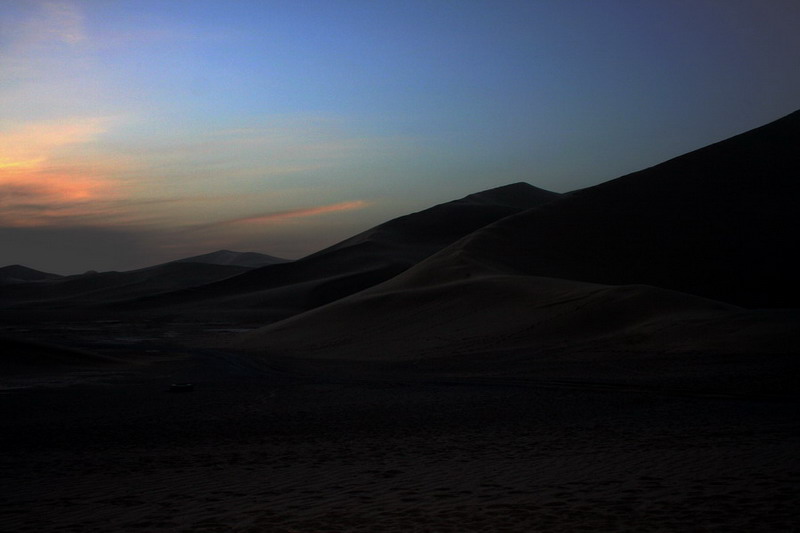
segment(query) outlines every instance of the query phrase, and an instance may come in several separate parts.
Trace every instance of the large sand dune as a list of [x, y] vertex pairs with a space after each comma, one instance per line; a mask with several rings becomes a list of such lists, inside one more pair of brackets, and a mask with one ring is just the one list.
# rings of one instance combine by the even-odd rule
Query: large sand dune
[[800, 286], [797, 282], [800, 260], [794, 250], [800, 219], [800, 111], [772, 123], [653, 167], [590, 188], [571, 193], [559, 201], [506, 219], [480, 230], [458, 245], [478, 260], [501, 265], [504, 269], [518, 273], [610, 284], [648, 284], [695, 294], [748, 307], [796, 307], [800, 301]]
[[730, 393], [793, 394], [797, 384], [800, 312], [792, 311], [754, 311], [690, 295], [644, 285], [610, 286], [539, 277], [490, 274], [466, 276], [459, 280], [403, 288], [394, 282], [250, 333], [233, 344], [293, 368], [308, 366], [329, 372], [402, 376], [406, 373], [532, 380], [565, 379], [594, 382], [601, 381]]
[[233, 316], [271, 322], [311, 309], [365, 289], [389, 279], [462, 237], [499, 219], [557, 199], [559, 195], [521, 182], [472, 195], [389, 221], [314, 254], [290, 263], [267, 266], [224, 281], [197, 288], [133, 302], [131, 308], [167, 310], [181, 314], [207, 316]]
[[656, 354], [791, 354], [800, 347], [797, 312], [748, 311], [736, 305], [797, 306], [796, 261], [787, 247], [797, 226], [797, 146], [800, 139], [800, 114], [796, 113], [775, 123], [649, 169], [501, 220], [477, 231], [379, 286], [249, 334], [236, 345], [258, 353], [309, 359], [388, 361], [446, 359], [452, 369], [468, 363], [470, 357], [495, 354], [496, 366], [503, 367], [502, 353], [515, 361], [515, 371], [523, 370], [526, 359], [532, 369], [546, 357], [568, 354], [628, 353], [633, 358]]

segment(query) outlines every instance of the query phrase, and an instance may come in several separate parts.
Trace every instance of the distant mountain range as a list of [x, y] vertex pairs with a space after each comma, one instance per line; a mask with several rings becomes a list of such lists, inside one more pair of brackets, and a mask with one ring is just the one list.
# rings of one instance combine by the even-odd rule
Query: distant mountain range
[[36, 281], [53, 280], [61, 278], [62, 276], [55, 274], [43, 272], [20, 265], [8, 265], [10, 266], [0, 267], [0, 284], [5, 284], [20, 283]]
[[284, 263], [289, 262], [289, 260], [255, 252], [238, 252], [226, 250], [221, 250], [214, 252], [173, 261], [173, 263], [197, 263], [234, 266], [252, 268], [256, 268], [268, 265]]
[[88, 272], [80, 275], [62, 276], [42, 272], [19, 265], [14, 265], [0, 268], [0, 305], [5, 304], [15, 308], [35, 308], [48, 301], [48, 306], [65, 307], [80, 307], [110, 304], [147, 294], [156, 294], [209, 283], [245, 272], [259, 266], [285, 263], [289, 260], [252, 252], [236, 252], [222, 250], [216, 252], [192, 257], [146, 268], [122, 272]]

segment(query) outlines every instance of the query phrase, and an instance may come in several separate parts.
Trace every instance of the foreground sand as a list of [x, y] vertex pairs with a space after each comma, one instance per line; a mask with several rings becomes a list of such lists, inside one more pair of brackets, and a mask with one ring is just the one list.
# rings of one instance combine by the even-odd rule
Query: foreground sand
[[[709, 395], [643, 387], [563, 385], [555, 380], [538, 382], [455, 379], [344, 379], [325, 374], [301, 376], [274, 371], [240, 356], [201, 352], [132, 369], [105, 370], [66, 376], [16, 376], [0, 396], [2, 432], [0, 531], [192, 531], [313, 532], [324, 531], [793, 531], [800, 521], [797, 403], [792, 397], [770, 398], [745, 394]], [[164, 390], [173, 381], [192, 381], [198, 385], [193, 393], [173, 394]]]

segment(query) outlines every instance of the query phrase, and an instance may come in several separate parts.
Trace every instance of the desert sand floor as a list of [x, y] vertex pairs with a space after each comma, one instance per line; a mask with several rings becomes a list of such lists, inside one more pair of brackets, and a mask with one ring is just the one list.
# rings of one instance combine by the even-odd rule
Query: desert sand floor
[[[709, 396], [635, 390], [510, 382], [347, 380], [321, 375], [303, 377], [265, 369], [241, 357], [207, 352], [124, 370], [7, 379], [0, 395], [3, 452], [0, 456], [0, 531], [112, 532], [117, 531], [253, 532], [438, 531], [796, 531], [800, 522], [800, 437], [795, 400]], [[166, 393], [170, 382], [195, 382], [194, 393]]]

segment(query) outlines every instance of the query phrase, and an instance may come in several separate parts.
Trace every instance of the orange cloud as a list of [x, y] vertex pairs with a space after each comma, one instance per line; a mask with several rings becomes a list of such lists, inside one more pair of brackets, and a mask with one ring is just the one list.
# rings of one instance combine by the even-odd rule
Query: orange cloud
[[228, 225], [257, 224], [267, 222], [279, 221], [287, 219], [314, 216], [335, 212], [348, 211], [367, 207], [369, 203], [362, 200], [343, 202], [335, 204], [290, 210], [269, 213], [227, 220], [200, 226], [204, 228], [208, 227]]
[[107, 118], [85, 118], [62, 121], [54, 121], [24, 124], [12, 130], [0, 131], [0, 207], [3, 211], [0, 217], [0, 223], [7, 226], [26, 227], [48, 225], [51, 221], [51, 215], [57, 212], [61, 218], [71, 212], [76, 215], [90, 213], [93, 208], [90, 201], [105, 201], [120, 197], [120, 183], [109, 178], [119, 165], [112, 162], [90, 157], [79, 163], [72, 161], [71, 152], [78, 150], [81, 145], [88, 145], [106, 130]]

